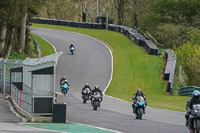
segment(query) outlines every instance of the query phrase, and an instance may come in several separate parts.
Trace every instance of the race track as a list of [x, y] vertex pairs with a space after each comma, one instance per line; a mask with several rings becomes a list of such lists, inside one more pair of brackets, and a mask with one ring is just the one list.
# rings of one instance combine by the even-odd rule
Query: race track
[[[101, 106], [97, 111], [93, 111], [90, 103], [84, 104], [82, 103], [81, 94], [81, 89], [86, 81], [91, 85], [92, 89], [97, 83], [103, 91], [109, 83], [111, 77], [112, 67], [112, 58], [110, 53], [107, 47], [97, 40], [87, 36], [75, 33], [50, 29], [32, 27], [31, 32], [44, 38], [54, 45], [57, 51], [61, 51], [65, 52], [59, 58], [57, 66], [57, 91], [59, 91], [59, 80], [65, 74], [71, 86], [69, 92], [66, 97], [67, 107], [67, 120], [69, 121], [82, 123], [96, 126], [110, 129], [126, 133], [187, 133], [188, 131], [186, 127], [184, 126], [185, 122], [184, 113], [164, 110], [153, 108], [147, 107], [146, 112], [142, 120], [136, 120], [132, 112], [131, 103], [119, 100], [108, 96], [104, 96]], [[75, 46], [75, 55], [71, 55], [69, 51], [69, 46], [72, 42]]]

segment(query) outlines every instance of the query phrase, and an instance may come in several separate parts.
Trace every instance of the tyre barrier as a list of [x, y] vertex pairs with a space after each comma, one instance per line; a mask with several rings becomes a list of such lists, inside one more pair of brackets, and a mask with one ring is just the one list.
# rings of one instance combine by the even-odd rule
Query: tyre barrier
[[[157, 46], [149, 39], [141, 33], [135, 29], [134, 29], [131, 27], [119, 25], [111, 24], [109, 24], [108, 29], [109, 30], [119, 32], [125, 35], [134, 42], [138, 45], [144, 47], [148, 53], [148, 54], [153, 55], [159, 55], [159, 50]], [[80, 22], [76, 22], [65, 20], [48, 19], [46, 18], [37, 18], [36, 17], [32, 18], [32, 20], [33, 23], [46, 24], [57, 25], [73, 27], [85, 28], [94, 29], [104, 29], [106, 28], [105, 24], [98, 23]]]
[[[153, 55], [160, 55], [161, 53], [157, 46], [154, 44], [152, 40], [151, 40], [143, 34], [138, 31], [139, 30], [134, 29], [131, 27], [113, 24], [109, 24], [108, 29], [108, 30], [113, 31], [119, 32], [125, 35], [133, 42], [139, 46], [144, 47], [148, 54]], [[82, 28], [97, 29], [105, 29], [105, 24], [96, 23], [82, 22], [74, 22], [66, 20], [61, 20], [42, 18], [37, 18], [35, 17], [31, 19], [33, 23], [46, 24], [59, 25], [63, 26], [76, 27]], [[172, 50], [167, 49], [166, 51], [165, 49], [166, 61], [168, 63], [166, 63], [164, 75], [164, 80], [168, 80], [168, 85], [167, 90], [168, 92], [172, 92], [173, 81], [174, 79], [174, 74], [176, 63], [176, 59], [172, 59], [173, 55], [174, 57], [175, 55]]]

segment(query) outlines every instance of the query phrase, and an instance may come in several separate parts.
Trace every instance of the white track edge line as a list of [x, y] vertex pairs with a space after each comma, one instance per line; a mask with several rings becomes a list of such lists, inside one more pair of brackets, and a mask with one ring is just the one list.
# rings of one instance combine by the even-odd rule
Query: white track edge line
[[[91, 36], [80, 33], [69, 31], [61, 30], [65, 32], [70, 32], [82, 35], [93, 39], [99, 42], [105, 46], [110, 51], [111, 57], [111, 68], [112, 66], [111, 73], [111, 77], [106, 87], [103, 92], [103, 95], [105, 95], [109, 97], [123, 102], [130, 103], [132, 104], [132, 102], [129, 102], [115, 97], [109, 96], [111, 95], [106, 95], [105, 93], [108, 88], [108, 87], [110, 84], [112, 80], [113, 72], [113, 55], [110, 49], [107, 45], [96, 38], [92, 37]], [[152, 107], [149, 108], [160, 109], [161, 110], [175, 112], [179, 113], [183, 113], [185, 112], [176, 111], [165, 109], [158, 108]], [[42, 27], [38, 27], [36, 28], [40, 28]], [[51, 28], [47, 28], [45, 29], [49, 29]], [[58, 29], [53, 29], [56, 30]], [[52, 45], [51, 42], [50, 44]]]

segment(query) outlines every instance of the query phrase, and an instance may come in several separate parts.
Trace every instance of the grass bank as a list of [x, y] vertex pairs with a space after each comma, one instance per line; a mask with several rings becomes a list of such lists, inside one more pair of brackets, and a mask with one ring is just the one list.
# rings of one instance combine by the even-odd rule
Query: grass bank
[[[9, 59], [19, 60], [23, 60], [27, 58], [27, 57], [34, 58], [38, 58], [39, 56], [39, 54], [35, 46], [31, 37], [30, 36], [30, 40], [31, 40], [28, 47], [27, 53], [29, 54], [25, 55], [27, 54], [19, 54], [17, 50], [18, 49], [13, 48], [11, 51], [11, 53], [9, 57]], [[55, 52], [55, 51], [52, 45], [48, 44], [50, 43], [48, 42], [42, 38], [36, 35], [32, 34], [31, 35], [37, 43], [41, 51], [42, 55], [42, 56], [46, 56], [52, 54], [56, 53]]]
[[50, 43], [48, 42], [42, 38], [36, 35], [32, 34], [33, 39], [34, 38], [38, 45], [41, 51], [42, 55], [42, 56], [46, 56], [52, 54], [56, 53], [55, 52], [55, 51], [52, 45], [48, 44]]
[[139, 88], [143, 89], [148, 99], [148, 106], [172, 110], [181, 111], [185, 111], [185, 105], [188, 97], [169, 96], [164, 90], [166, 84], [162, 79], [162, 74], [164, 66], [164, 61], [162, 57], [158, 56], [148, 55], [144, 49], [134, 44], [125, 36], [119, 33], [111, 31], [104, 30], [86, 29], [69, 27], [61, 26], [50, 25], [40, 24], [33, 24], [34, 27], [50, 28], [52, 29], [63, 30], [85, 34], [96, 38], [105, 42], [111, 48], [113, 55], [113, 59], [114, 69], [113, 78], [109, 87], [106, 93], [108, 95], [122, 99], [131, 102], [132, 97], [135, 91]]

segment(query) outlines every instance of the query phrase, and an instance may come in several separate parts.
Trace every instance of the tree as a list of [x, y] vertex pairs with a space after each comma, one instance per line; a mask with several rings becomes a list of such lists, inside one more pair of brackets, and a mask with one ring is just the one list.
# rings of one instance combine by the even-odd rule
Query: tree
[[[1, 55], [1, 57], [6, 58], [8, 58], [10, 54], [13, 44], [13, 40], [16, 33], [16, 29], [18, 28], [19, 24], [18, 22], [20, 14], [19, 9], [19, 0], [7, 0], [7, 5], [5, 7], [7, 15], [4, 20], [4, 24], [6, 24], [6, 29], [7, 29], [5, 34], [4, 35], [6, 34], [5, 43], [5, 45], [3, 51]], [[3, 37], [2, 35], [1, 38]]]
[[192, 43], [195, 43], [200, 45], [200, 30], [197, 28], [192, 28], [189, 33], [189, 38]]
[[178, 61], [182, 67], [184, 72], [185, 72], [188, 78], [187, 84], [189, 85], [193, 85], [200, 86], [200, 70], [199, 72], [200, 64], [200, 46], [198, 44], [194, 44], [190, 42], [188, 42], [177, 48], [176, 49], [176, 56], [177, 54]]
[[156, 0], [154, 3], [153, 8], [156, 13], [160, 14], [159, 17], [163, 17], [168, 18], [169, 21], [172, 22], [181, 23], [185, 24], [186, 23], [189, 27], [193, 24], [195, 17], [200, 15], [199, 13], [200, 11], [200, 0], [167, 0]]
[[162, 43], [164, 46], [164, 48], [173, 48], [175, 46], [180, 46], [184, 43], [186, 43], [189, 39], [188, 35], [187, 34], [187, 27], [183, 26], [184, 25], [169, 23], [170, 24], [166, 23], [161, 23], [156, 26], [158, 27], [155, 27], [155, 30], [153, 35], [156, 39], [157, 37], [157, 41]]
[[24, 51], [25, 44], [26, 32], [26, 24], [27, 12], [28, 4], [30, 3], [29, 0], [21, 0], [22, 4], [21, 2], [21, 14], [22, 12], [21, 20], [21, 24], [20, 37], [19, 48], [19, 52], [21, 55]]
[[5, 0], [1, 2], [0, 5], [0, 17], [1, 15], [0, 20], [0, 26], [1, 24], [0, 29], [0, 58], [2, 55], [4, 50], [5, 44], [6, 35], [7, 29], [7, 20], [9, 8], [8, 8], [10, 3], [9, 3], [10, 1]]
[[114, 0], [114, 5], [116, 10], [117, 18], [117, 24], [119, 25], [123, 25], [124, 21], [124, 13], [126, 2], [129, 0]]

